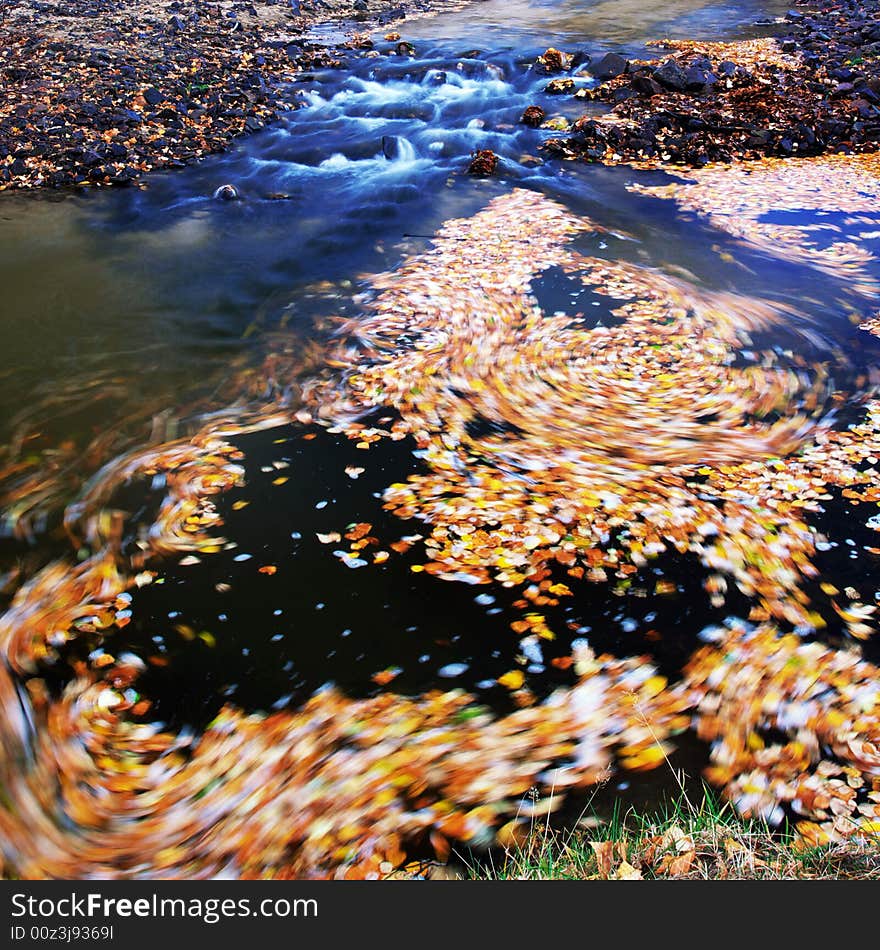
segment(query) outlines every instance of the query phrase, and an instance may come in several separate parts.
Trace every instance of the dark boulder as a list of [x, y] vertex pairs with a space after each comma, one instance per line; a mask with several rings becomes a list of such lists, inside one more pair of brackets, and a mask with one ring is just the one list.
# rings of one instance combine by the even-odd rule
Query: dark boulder
[[684, 91], [688, 86], [688, 77], [684, 70], [673, 60], [668, 60], [654, 71], [653, 78], [662, 85], [668, 89], [675, 91]]
[[401, 140], [399, 136], [393, 135], [382, 136], [381, 142], [381, 146], [384, 157], [388, 160], [392, 161], [400, 157], [401, 149]]
[[654, 96], [663, 93], [663, 87], [650, 76], [638, 75], [633, 78], [631, 82], [631, 86], [639, 95], [646, 96]]
[[469, 174], [476, 176], [483, 177], [491, 175], [495, 172], [499, 161], [498, 157], [492, 150], [480, 150], [472, 154], [472, 159], [469, 165], [468, 170]]
[[614, 90], [612, 94], [612, 100], [617, 103], [623, 102], [638, 96], [638, 93], [633, 88], [624, 86]]
[[617, 53], [609, 52], [596, 62], [590, 65], [589, 70], [594, 77], [602, 81], [616, 77], [623, 74], [626, 70], [627, 64], [627, 60]]
[[696, 66], [692, 66], [685, 70], [686, 87], [687, 91], [700, 92], [704, 91], [717, 81], [717, 77], [710, 71], [704, 68]]

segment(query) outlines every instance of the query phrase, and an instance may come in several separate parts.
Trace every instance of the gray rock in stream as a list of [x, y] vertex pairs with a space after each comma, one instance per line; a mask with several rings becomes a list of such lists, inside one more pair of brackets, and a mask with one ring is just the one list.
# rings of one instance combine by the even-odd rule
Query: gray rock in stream
[[237, 189], [232, 184], [224, 184], [217, 188], [213, 194], [213, 199], [229, 201], [239, 200], [241, 196]]

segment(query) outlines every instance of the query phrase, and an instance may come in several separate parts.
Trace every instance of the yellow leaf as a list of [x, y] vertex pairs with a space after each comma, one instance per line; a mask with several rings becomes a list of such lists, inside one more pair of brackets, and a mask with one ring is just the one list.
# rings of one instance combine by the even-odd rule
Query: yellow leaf
[[519, 689], [523, 684], [525, 680], [525, 676], [523, 672], [519, 670], [514, 670], [500, 676], [497, 681], [501, 685], [509, 689], [514, 690]]
[[624, 860], [616, 871], [616, 878], [619, 880], [642, 880], [642, 876], [641, 871]]

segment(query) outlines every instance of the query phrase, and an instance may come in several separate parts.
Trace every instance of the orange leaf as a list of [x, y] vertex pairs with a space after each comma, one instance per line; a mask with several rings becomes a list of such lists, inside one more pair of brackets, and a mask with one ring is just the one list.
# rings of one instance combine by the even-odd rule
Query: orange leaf
[[612, 873], [613, 857], [613, 842], [609, 841], [599, 842], [591, 840], [590, 844], [596, 856], [597, 864], [600, 876], [604, 879], [609, 879]]
[[436, 831], [432, 831], [430, 835], [430, 842], [439, 861], [444, 862], [448, 860], [451, 850], [449, 842], [443, 835]]

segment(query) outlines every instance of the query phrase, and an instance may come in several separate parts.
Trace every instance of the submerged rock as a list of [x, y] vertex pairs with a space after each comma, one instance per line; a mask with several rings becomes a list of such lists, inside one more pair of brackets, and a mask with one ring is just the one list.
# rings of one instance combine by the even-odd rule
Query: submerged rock
[[572, 60], [571, 55], [551, 47], [547, 49], [543, 55], [537, 59], [536, 65], [547, 73], [561, 72], [568, 68]]
[[394, 135], [383, 136], [381, 142], [382, 151], [385, 158], [390, 161], [400, 160], [405, 161], [411, 160], [415, 158], [415, 150], [413, 146], [406, 138]]
[[224, 184], [217, 188], [213, 194], [214, 199], [227, 201], [240, 200], [240, 194], [236, 187], [230, 184]]
[[544, 92], [548, 94], [562, 94], [572, 92], [575, 88], [574, 80], [568, 77], [551, 80], [544, 89]]
[[499, 157], [491, 150], [480, 150], [472, 154], [472, 159], [468, 168], [469, 174], [477, 176], [488, 176], [494, 174], [497, 168]]
[[571, 69], [580, 69], [584, 67], [588, 67], [591, 61], [592, 57], [584, 51], [578, 51], [573, 54], [570, 66]]
[[539, 127], [543, 121], [546, 115], [545, 111], [541, 107], [532, 105], [526, 108], [523, 113], [520, 119], [520, 123], [533, 127]]

